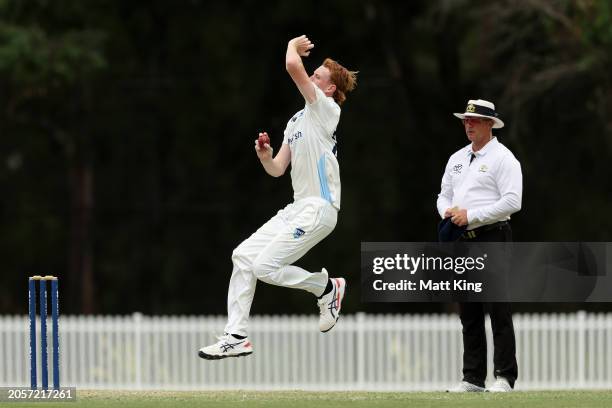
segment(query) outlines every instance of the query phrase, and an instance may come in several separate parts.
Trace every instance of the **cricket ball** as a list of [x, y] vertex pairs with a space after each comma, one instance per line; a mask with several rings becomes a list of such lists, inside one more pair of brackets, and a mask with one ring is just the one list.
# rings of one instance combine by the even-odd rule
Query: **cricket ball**
[[265, 148], [265, 144], [270, 144], [270, 138], [265, 134], [261, 134], [258, 139], [258, 143], [260, 148]]

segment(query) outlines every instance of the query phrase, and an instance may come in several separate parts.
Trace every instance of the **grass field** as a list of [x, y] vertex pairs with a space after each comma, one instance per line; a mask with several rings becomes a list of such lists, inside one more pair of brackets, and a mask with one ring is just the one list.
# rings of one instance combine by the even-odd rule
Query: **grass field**
[[106, 408], [119, 407], [178, 407], [182, 408], [201, 407], [247, 408], [256, 407], [311, 407], [315, 408], [332, 407], [342, 407], [359, 408], [364, 407], [384, 408], [391, 407], [414, 408], [436, 407], [463, 408], [493, 407], [566, 408], [573, 407], [587, 408], [596, 407], [607, 408], [612, 407], [612, 391], [530, 392], [516, 392], [505, 394], [480, 393], [476, 394], [451, 394], [439, 392], [417, 393], [335, 392], [307, 392], [303, 391], [281, 392], [231, 391], [207, 392], [179, 392], [149, 391], [135, 392], [113, 391], [84, 391], [78, 390], [76, 403], [13, 403], [0, 405], [15, 407], [61, 407], [65, 408], [78, 407], [102, 407]]

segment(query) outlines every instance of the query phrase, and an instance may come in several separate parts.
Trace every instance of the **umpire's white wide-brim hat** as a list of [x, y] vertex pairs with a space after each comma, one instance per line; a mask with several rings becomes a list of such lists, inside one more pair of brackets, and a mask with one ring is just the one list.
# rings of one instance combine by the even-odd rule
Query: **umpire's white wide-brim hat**
[[504, 128], [504, 123], [500, 118], [499, 120], [498, 114], [495, 110], [495, 105], [488, 101], [480, 99], [475, 100], [469, 100], [466, 108], [465, 113], [454, 113], [455, 116], [463, 120], [466, 117], [479, 117], [488, 118], [494, 121], [493, 128]]

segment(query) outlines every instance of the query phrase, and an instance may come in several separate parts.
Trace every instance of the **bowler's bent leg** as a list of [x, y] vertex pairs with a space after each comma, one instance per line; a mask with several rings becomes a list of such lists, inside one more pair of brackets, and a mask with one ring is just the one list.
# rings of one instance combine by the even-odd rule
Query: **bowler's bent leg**
[[308, 291], [318, 297], [323, 293], [328, 283], [328, 276], [326, 271], [312, 273], [300, 267], [290, 265], [303, 256], [314, 246], [330, 234], [335, 227], [337, 218], [337, 211], [327, 202], [321, 199], [307, 199], [302, 202], [297, 202], [293, 212], [278, 233], [253, 262], [253, 274], [259, 279], [269, 284]]
[[273, 217], [234, 250], [232, 254], [233, 269], [229, 285], [227, 302], [228, 320], [225, 330], [226, 333], [242, 336], [247, 336], [248, 321], [257, 283], [257, 278], [253, 273], [253, 261], [258, 257], [261, 252], [276, 236], [279, 229], [283, 227], [282, 214], [284, 210], [280, 210], [278, 214]]

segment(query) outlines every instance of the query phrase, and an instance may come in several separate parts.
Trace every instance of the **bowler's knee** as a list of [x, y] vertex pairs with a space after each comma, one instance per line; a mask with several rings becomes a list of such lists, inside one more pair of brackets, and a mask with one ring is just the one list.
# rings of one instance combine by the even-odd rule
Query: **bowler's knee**
[[273, 274], [278, 268], [265, 261], [264, 259], [258, 258], [253, 262], [252, 269], [254, 276], [263, 281], [267, 282]]
[[243, 270], [250, 270], [250, 262], [248, 254], [239, 246], [233, 250], [231, 258], [234, 265]]

